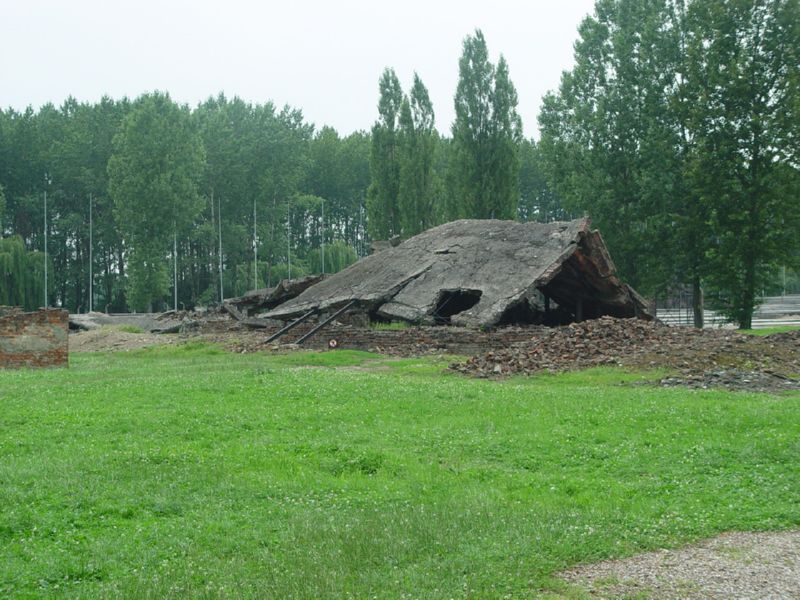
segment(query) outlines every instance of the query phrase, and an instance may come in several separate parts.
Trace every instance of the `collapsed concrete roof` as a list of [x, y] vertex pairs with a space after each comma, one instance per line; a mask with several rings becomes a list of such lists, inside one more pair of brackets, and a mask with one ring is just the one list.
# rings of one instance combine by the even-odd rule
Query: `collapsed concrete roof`
[[284, 320], [297, 317], [311, 310], [324, 311], [341, 307], [352, 301], [375, 317], [423, 324], [446, 323], [468, 326], [490, 326], [515, 323], [561, 323], [603, 316], [651, 318], [641, 297], [616, 276], [616, 270], [599, 232], [591, 231], [589, 218], [569, 222], [533, 223], [493, 220], [459, 220], [430, 229], [400, 244], [364, 258], [346, 269], [308, 288], [301, 294], [262, 316]]
[[257, 289], [246, 292], [243, 296], [227, 299], [222, 303], [222, 308], [237, 320], [242, 320], [254, 313], [266, 309], [271, 309], [299, 295], [309, 287], [323, 280], [326, 275], [313, 275], [295, 279], [282, 279], [276, 287]]

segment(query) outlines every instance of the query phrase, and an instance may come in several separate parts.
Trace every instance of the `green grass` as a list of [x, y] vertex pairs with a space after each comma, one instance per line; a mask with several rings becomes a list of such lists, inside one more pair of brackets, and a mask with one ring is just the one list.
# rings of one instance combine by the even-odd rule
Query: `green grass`
[[378, 322], [370, 322], [370, 327], [374, 330], [388, 330], [392, 331], [408, 329], [413, 326], [409, 323], [404, 321]]
[[138, 598], [367, 598], [533, 597], [543, 590], [572, 594], [551, 575], [569, 565], [680, 544], [726, 530], [791, 528], [800, 525], [800, 396], [753, 395], [622, 385], [653, 376], [608, 370], [498, 382], [468, 379], [442, 371], [447, 358], [391, 360], [356, 352], [232, 355], [212, 346], [195, 344], [122, 353], [72, 355], [70, 369], [0, 372], [0, 597]]
[[137, 326], [133, 325], [105, 325], [101, 327], [101, 330], [106, 331], [118, 331], [137, 334], [144, 333], [143, 329]]
[[758, 336], [764, 336], [773, 334], [778, 333], [782, 333], [800, 330], [800, 326], [793, 326], [789, 325], [787, 326], [778, 326], [766, 328], [757, 329], [741, 330], [737, 330], [741, 333]]
[[132, 325], [121, 325], [119, 328], [120, 331], [130, 333], [143, 333], [144, 331], [140, 327]]

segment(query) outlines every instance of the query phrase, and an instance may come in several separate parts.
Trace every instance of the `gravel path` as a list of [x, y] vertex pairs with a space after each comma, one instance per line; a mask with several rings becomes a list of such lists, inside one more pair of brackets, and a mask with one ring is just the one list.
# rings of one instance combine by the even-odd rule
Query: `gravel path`
[[772, 533], [727, 533], [686, 548], [651, 552], [625, 559], [608, 561], [574, 568], [562, 573], [562, 578], [586, 590], [593, 598], [622, 598], [629, 597], [661, 599], [800, 599], [800, 531]]

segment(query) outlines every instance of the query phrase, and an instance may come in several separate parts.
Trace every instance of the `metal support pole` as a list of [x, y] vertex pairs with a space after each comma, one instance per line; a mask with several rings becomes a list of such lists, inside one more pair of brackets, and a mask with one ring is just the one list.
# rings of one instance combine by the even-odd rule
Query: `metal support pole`
[[265, 341], [265, 343], [269, 343], [281, 336], [306, 320], [311, 316], [316, 313], [317, 309], [312, 309], [297, 319], [291, 322], [269, 337]]
[[363, 258], [365, 254], [365, 236], [363, 222], [363, 215], [364, 209], [363, 205], [359, 205], [359, 237], [360, 247], [359, 258]]
[[253, 205], [253, 237], [254, 259], [254, 283], [253, 290], [258, 289], [257, 271], [258, 269], [257, 265], [258, 261], [257, 246], [258, 246], [257, 227], [257, 212], [256, 199], [254, 196]]
[[347, 304], [329, 317], [321, 322], [304, 335], [299, 338], [295, 343], [299, 345], [314, 335], [314, 334], [347, 310], [357, 302], [353, 300]]
[[174, 296], [174, 310], [177, 311], [177, 233], [174, 225], [173, 238], [173, 266], [174, 276], [173, 280]]

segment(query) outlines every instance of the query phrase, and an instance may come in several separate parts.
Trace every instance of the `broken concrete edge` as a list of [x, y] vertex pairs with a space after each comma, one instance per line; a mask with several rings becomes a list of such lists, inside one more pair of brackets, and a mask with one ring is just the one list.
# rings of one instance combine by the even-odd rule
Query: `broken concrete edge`
[[[518, 293], [496, 302], [492, 309], [495, 316], [487, 326], [492, 327], [498, 325], [504, 313], [509, 309], [532, 297], [537, 292], [538, 292], [561, 272], [564, 264], [575, 253], [581, 242], [590, 232], [591, 220], [587, 217], [583, 217], [570, 242], [554, 262], [535, 280], [526, 288]], [[468, 326], [472, 325], [467, 318], [469, 314], [462, 314], [452, 321], [455, 325]]]
[[229, 301], [224, 301], [221, 308], [237, 321], [241, 321], [246, 318], [242, 313], [233, 303]]
[[241, 296], [226, 299], [222, 302], [221, 309], [238, 321], [243, 321], [253, 316], [258, 312], [275, 308], [283, 303], [296, 297], [310, 287], [324, 280], [328, 276], [323, 274], [317, 274], [294, 279], [283, 279], [275, 287], [250, 290]]
[[68, 346], [69, 314], [67, 310], [55, 308], [48, 308], [30, 312], [20, 310], [0, 310], [0, 368], [53, 367], [68, 367]]

